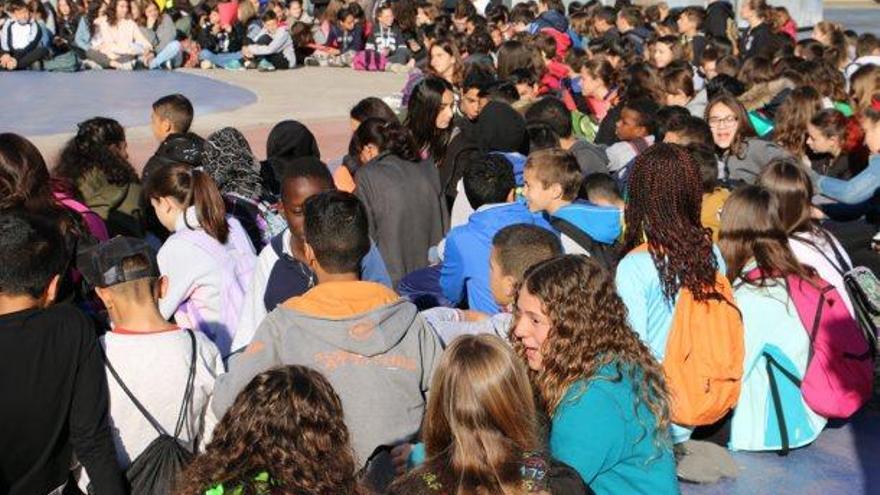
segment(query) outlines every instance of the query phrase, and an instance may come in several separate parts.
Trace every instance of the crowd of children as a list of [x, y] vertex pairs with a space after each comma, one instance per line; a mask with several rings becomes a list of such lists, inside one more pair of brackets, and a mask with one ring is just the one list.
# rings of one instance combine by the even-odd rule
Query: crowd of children
[[676, 494], [679, 480], [709, 482], [739, 474], [729, 450], [785, 452], [814, 443], [829, 420], [846, 420], [872, 399], [878, 316], [880, 125], [880, 39], [823, 22], [803, 41], [785, 10], [760, 0], [740, 1], [741, 33], [728, 1], [671, 11], [662, 3], [648, 7], [540, 0], [508, 7], [489, 1], [302, 4], [301, 0], [181, 5], [61, 0], [54, 5], [10, 0], [0, 35], [0, 65], [9, 70], [66, 63], [118, 69], [188, 65], [280, 69], [302, 64], [389, 67], [409, 72], [399, 110], [372, 96], [351, 108], [351, 141], [345, 157], [322, 157], [315, 137], [304, 124], [289, 119], [272, 128], [261, 163], [240, 131], [228, 126], [203, 138], [190, 131], [194, 108], [184, 95], [163, 96], [150, 109], [157, 150], [146, 164], [131, 164], [123, 126], [104, 116], [84, 121], [50, 165], [26, 137], [0, 133], [0, 394], [7, 398], [0, 422], [11, 426], [0, 438], [0, 492], [13, 494], [122, 493], [238, 494], [433, 493]]

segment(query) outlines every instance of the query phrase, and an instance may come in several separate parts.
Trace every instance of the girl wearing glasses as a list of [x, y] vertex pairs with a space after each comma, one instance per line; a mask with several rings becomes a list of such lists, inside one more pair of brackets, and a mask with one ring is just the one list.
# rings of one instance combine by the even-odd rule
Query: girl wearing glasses
[[711, 100], [706, 109], [705, 118], [710, 127], [716, 149], [724, 165], [725, 178], [732, 182], [755, 183], [758, 176], [766, 165], [774, 159], [788, 157], [788, 153], [776, 144], [758, 138], [748, 118], [745, 108], [733, 95], [722, 93]]

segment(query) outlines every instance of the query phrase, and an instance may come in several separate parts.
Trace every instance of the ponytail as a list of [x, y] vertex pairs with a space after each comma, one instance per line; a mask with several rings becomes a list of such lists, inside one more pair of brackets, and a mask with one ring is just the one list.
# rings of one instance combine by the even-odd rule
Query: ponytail
[[196, 207], [197, 217], [203, 229], [222, 244], [227, 242], [229, 234], [229, 227], [225, 217], [225, 205], [216, 184], [210, 176], [196, 167], [192, 172], [191, 204]]
[[223, 245], [227, 242], [229, 234], [229, 226], [225, 217], [225, 206], [221, 195], [213, 179], [206, 173], [200, 169], [186, 164], [175, 164], [162, 167], [150, 175], [145, 186], [145, 195], [153, 200], [163, 197], [171, 197], [178, 201], [184, 208], [195, 207], [198, 220], [203, 230]]
[[360, 124], [352, 137], [349, 148], [349, 155], [357, 159], [364, 147], [372, 144], [376, 146], [381, 153], [389, 153], [405, 160], [415, 162], [421, 160], [412, 136], [408, 129], [397, 122], [383, 120], [378, 118], [369, 118]]

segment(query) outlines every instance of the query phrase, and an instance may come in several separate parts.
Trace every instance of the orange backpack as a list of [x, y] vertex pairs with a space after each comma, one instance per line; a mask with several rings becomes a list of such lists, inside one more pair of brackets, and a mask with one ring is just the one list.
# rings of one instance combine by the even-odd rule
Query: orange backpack
[[[716, 289], [723, 299], [712, 299], [702, 302], [696, 300], [689, 289], [682, 287], [679, 293], [667, 342], [663, 366], [670, 395], [670, 408], [673, 423], [688, 426], [696, 426], [713, 424], [725, 416], [737, 403], [740, 393], [744, 355], [744, 332], [741, 314], [734, 303], [732, 288], [726, 277], [716, 272]], [[638, 246], [637, 251], [647, 251], [647, 245]]]

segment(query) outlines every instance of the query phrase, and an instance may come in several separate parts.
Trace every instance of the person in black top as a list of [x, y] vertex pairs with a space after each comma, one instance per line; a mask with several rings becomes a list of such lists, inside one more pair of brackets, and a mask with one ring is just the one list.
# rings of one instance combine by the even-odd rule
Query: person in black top
[[767, 20], [770, 13], [770, 9], [766, 3], [766, 0], [745, 0], [740, 7], [740, 13], [743, 19], [749, 24], [749, 28], [746, 33], [740, 40], [740, 57], [743, 59], [750, 58], [759, 54], [764, 54], [768, 47], [773, 46], [773, 33], [770, 25]]
[[17, 213], [0, 214], [0, 394], [3, 398], [0, 419], [4, 431], [0, 435], [0, 493], [12, 495], [61, 494], [68, 480], [73, 454], [90, 474], [95, 492], [104, 495], [125, 494], [126, 490], [116, 459], [108, 418], [108, 395], [102, 358], [97, 345], [95, 330], [89, 318], [69, 304], [53, 305], [60, 275], [66, 268], [67, 258], [61, 234], [49, 220]]

